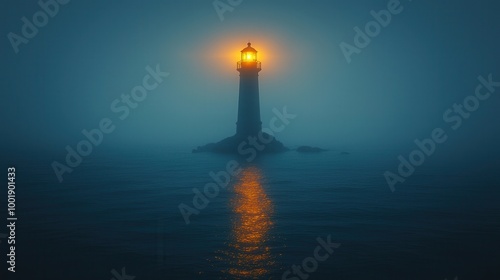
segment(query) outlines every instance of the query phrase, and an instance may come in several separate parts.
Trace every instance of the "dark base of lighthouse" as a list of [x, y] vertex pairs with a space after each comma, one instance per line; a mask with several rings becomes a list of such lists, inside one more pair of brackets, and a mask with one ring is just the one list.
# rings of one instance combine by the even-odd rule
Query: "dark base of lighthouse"
[[238, 154], [243, 155], [247, 149], [254, 149], [262, 153], [280, 153], [285, 152], [290, 150], [274, 137], [266, 133], [261, 132], [259, 135], [251, 136], [248, 135], [244, 136], [236, 134], [236, 135], [226, 138], [216, 143], [212, 143], [197, 147], [197, 148], [192, 151], [194, 153], [211, 152], [215, 153], [234, 154]]

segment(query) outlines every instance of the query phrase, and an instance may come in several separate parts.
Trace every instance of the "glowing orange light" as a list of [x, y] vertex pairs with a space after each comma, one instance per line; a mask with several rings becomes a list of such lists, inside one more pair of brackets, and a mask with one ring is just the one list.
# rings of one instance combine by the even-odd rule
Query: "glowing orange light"
[[[261, 30], [256, 31], [249, 29], [247, 30], [238, 30], [227, 33], [221, 33], [216, 36], [210, 36], [194, 45], [192, 52], [186, 53], [186, 59], [196, 64], [202, 62], [203, 68], [200, 68], [200, 75], [207, 75], [207, 78], [222, 83], [227, 83], [234, 80], [236, 75], [234, 67], [237, 62], [250, 63], [261, 61], [265, 67], [265, 76], [270, 79], [276, 78], [280, 79], [285, 77], [294, 68], [290, 66], [291, 60], [288, 58], [296, 57], [299, 53], [291, 53], [292, 48], [287, 47], [288, 43], [274, 33]], [[251, 45], [258, 51], [254, 57], [255, 61], [247, 61], [246, 54], [241, 52], [249, 38], [254, 41]]]
[[244, 62], [257, 62], [257, 50], [252, 47], [250, 41], [247, 45], [247, 47], [241, 51], [241, 61]]
[[251, 52], [246, 52], [242, 54], [242, 60], [245, 62], [252, 62], [256, 61], [256, 54]]

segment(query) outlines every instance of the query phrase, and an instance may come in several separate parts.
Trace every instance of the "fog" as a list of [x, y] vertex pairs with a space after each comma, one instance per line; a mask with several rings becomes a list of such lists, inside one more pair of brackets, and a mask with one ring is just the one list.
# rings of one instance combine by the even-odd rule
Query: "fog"
[[[401, 1], [402, 12], [392, 16], [390, 23], [348, 62], [339, 45], [343, 42], [354, 46], [355, 26], [362, 28], [374, 18], [369, 11], [387, 9], [387, 1], [281, 1], [245, 0], [231, 12], [226, 12], [222, 22], [210, 1], [70, 1], [26, 44], [21, 44], [17, 55], [6, 36], [2, 42], [2, 97], [1, 108], [3, 136], [1, 142], [4, 151], [12, 150], [49, 149], [56, 156], [63, 153], [66, 145], [73, 146], [85, 137], [80, 131], [97, 128], [103, 118], [110, 118], [117, 129], [104, 136], [101, 150], [111, 147], [159, 149], [170, 148], [189, 150], [199, 145], [220, 140], [235, 133], [236, 125], [239, 75], [235, 68], [239, 53], [249, 40], [258, 51], [263, 70], [260, 74], [260, 96], [263, 127], [273, 116], [273, 108], [281, 110], [286, 106], [288, 112], [297, 115], [276, 137], [287, 146], [310, 145], [339, 150], [394, 150], [398, 153], [410, 152], [416, 139], [430, 138], [432, 130], [441, 126], [450, 136], [440, 151], [440, 157], [460, 158], [465, 156], [498, 154], [500, 88], [486, 100], [455, 130], [451, 128], [456, 122], [446, 122], [442, 115], [456, 103], [462, 103], [467, 96], [474, 95], [480, 74], [486, 78], [491, 73], [494, 81], [500, 81], [498, 50], [500, 46], [498, 12], [500, 4], [493, 1], [466, 4], [454, 1]], [[149, 66], [154, 68], [158, 66], [169, 75], [123, 120], [110, 107], [114, 101], [141, 84]], [[22, 16], [29, 18], [40, 8], [35, 0], [20, 4], [10, 1], [2, 3], [2, 34], [21, 34]]]

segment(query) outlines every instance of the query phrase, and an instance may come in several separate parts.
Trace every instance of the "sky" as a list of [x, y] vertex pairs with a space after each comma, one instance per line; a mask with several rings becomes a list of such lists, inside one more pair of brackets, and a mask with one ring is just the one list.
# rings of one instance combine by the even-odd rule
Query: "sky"
[[[276, 137], [288, 146], [309, 145], [348, 150], [387, 149], [411, 150], [415, 139], [429, 138], [434, 128], [443, 127], [450, 137], [445, 153], [451, 156], [458, 150], [468, 155], [498, 153], [500, 89], [487, 100], [481, 101], [478, 108], [455, 132], [442, 116], [455, 103], [462, 103], [467, 96], [474, 94], [480, 75], [500, 81], [500, 48], [498, 12], [500, 5], [497, 1], [401, 1], [402, 12], [392, 15], [390, 22], [348, 61], [340, 47], [342, 42], [355, 46], [355, 27], [363, 29], [373, 18], [371, 11], [387, 10], [389, 1], [358, 0], [352, 1], [244, 0], [220, 17], [211, 1], [72, 1], [59, 7], [59, 11], [25, 44], [19, 44], [17, 54], [7, 35], [11, 32], [22, 36], [22, 16], [32, 20], [35, 13], [41, 9], [37, 2], [5, 0], [0, 4], [2, 40], [1, 45], [1, 119], [3, 135], [0, 141], [3, 150], [48, 150], [61, 155], [66, 145], [74, 145], [84, 138], [81, 131], [97, 128], [102, 118], [110, 118], [117, 129], [104, 137], [102, 147], [155, 148], [172, 147], [189, 150], [199, 145], [220, 140], [235, 133], [237, 110], [239, 77], [235, 67], [241, 50], [249, 40], [258, 51], [263, 70], [260, 74], [261, 115], [264, 127], [273, 116], [273, 107], [298, 116]], [[154, 67], [170, 74], [123, 120], [109, 107], [114, 101], [141, 84], [149, 66]]]

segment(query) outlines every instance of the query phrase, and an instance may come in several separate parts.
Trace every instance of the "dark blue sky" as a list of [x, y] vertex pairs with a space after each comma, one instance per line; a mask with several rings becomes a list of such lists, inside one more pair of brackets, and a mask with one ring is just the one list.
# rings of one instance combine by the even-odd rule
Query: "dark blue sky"
[[[245, 0], [220, 20], [211, 1], [73, 1], [61, 6], [59, 11], [28, 43], [20, 45], [16, 55], [6, 35], [10, 32], [21, 34], [22, 17], [31, 18], [40, 8], [36, 1], [6, 1], [1, 3], [2, 54], [1, 75], [2, 91], [1, 114], [3, 136], [1, 142], [3, 149], [51, 149], [62, 154], [66, 145], [74, 145], [83, 138], [80, 130], [96, 128], [103, 117], [109, 117], [116, 125], [116, 130], [105, 138], [103, 146], [158, 147], [181, 147], [187, 149], [232, 135], [235, 129], [239, 77], [235, 69], [239, 51], [250, 40], [261, 55], [261, 108], [264, 125], [272, 117], [272, 109], [285, 107], [299, 116], [277, 137], [289, 146], [306, 144], [353, 149], [411, 149], [414, 139], [428, 137], [434, 128], [442, 127], [449, 131], [450, 125], [443, 122], [443, 113], [455, 103], [460, 103], [476, 89], [478, 76], [492, 74], [494, 80], [500, 80], [499, 4], [495, 1], [401, 1], [403, 11], [392, 19], [360, 54], [354, 54], [348, 64], [339, 46], [343, 42], [354, 44], [354, 27], [364, 27], [372, 18], [369, 11], [386, 9], [388, 1], [279, 1]], [[447, 150], [451, 153], [458, 149], [471, 153], [497, 153], [500, 134], [499, 125], [500, 88], [491, 98], [483, 102], [459, 130], [451, 132]], [[171, 75], [122, 121], [110, 109], [111, 102], [143, 82], [146, 65], [157, 66]]]

